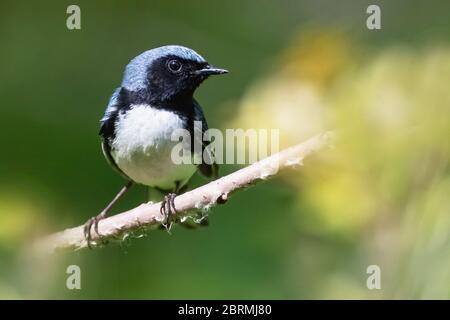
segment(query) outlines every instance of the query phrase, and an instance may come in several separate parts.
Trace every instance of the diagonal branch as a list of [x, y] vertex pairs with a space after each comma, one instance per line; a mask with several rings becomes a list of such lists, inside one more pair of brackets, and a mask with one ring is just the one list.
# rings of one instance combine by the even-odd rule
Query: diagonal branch
[[[207, 209], [217, 203], [224, 203], [231, 193], [262, 180], [266, 179], [277, 174], [280, 169], [301, 164], [303, 159], [307, 156], [330, 144], [334, 137], [333, 132], [328, 132], [316, 136], [300, 144], [291, 147], [221, 178], [195, 189], [175, 197], [175, 206], [178, 212], [178, 216], [186, 215], [190, 210]], [[154, 225], [160, 225], [164, 218], [160, 212], [160, 203], [145, 203], [133, 209], [112, 216], [100, 221], [99, 226], [100, 237], [93, 232], [94, 247], [109, 239], [125, 239], [131, 232]], [[34, 243], [37, 249], [49, 252], [64, 248], [73, 249], [81, 249], [88, 246], [83, 234], [83, 225], [50, 235]]]

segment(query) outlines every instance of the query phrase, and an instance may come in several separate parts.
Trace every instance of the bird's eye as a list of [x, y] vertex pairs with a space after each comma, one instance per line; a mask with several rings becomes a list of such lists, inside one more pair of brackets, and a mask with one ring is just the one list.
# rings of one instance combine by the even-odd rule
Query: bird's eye
[[167, 64], [168, 68], [172, 73], [176, 73], [180, 72], [182, 68], [182, 64], [177, 60], [169, 60]]

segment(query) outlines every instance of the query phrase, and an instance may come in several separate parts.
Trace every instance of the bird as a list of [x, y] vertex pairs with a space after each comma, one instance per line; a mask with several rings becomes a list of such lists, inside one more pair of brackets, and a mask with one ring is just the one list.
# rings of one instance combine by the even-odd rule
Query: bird
[[92, 239], [92, 226], [99, 237], [98, 224], [116, 203], [135, 183], [153, 188], [165, 194], [160, 210], [167, 221], [172, 213], [177, 212], [173, 201], [177, 195], [186, 189], [189, 181], [196, 171], [209, 178], [217, 178], [218, 167], [206, 142], [201, 141], [201, 149], [209, 159], [198, 164], [192, 163], [175, 164], [171, 157], [172, 148], [179, 142], [171, 140], [173, 132], [179, 129], [186, 129], [193, 137], [196, 129], [194, 123], [201, 123], [202, 134], [209, 128], [201, 106], [193, 96], [196, 90], [209, 76], [227, 74], [227, 70], [213, 66], [194, 50], [180, 45], [167, 45], [145, 51], [131, 60], [125, 68], [121, 85], [113, 92], [100, 123], [100, 131], [101, 145], [104, 156], [112, 168], [126, 180], [126, 184], [101, 212], [87, 221], [84, 226], [84, 234], [89, 246]]

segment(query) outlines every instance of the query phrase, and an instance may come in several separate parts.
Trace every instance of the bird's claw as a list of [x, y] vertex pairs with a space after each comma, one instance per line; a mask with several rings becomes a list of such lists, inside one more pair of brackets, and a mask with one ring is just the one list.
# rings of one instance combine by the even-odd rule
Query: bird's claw
[[88, 247], [91, 248], [92, 235], [91, 231], [93, 225], [94, 229], [94, 230], [97, 235], [100, 236], [100, 234], [98, 230], [98, 227], [99, 221], [105, 218], [106, 214], [107, 213], [103, 212], [98, 215], [94, 217], [92, 217], [85, 223], [84, 228], [84, 236], [87, 242]]
[[160, 213], [164, 216], [164, 220], [162, 224], [169, 231], [171, 227], [173, 222], [171, 221], [171, 217], [172, 215], [177, 213], [177, 211], [175, 207], [174, 200], [178, 194], [174, 193], [168, 193], [164, 198], [161, 204], [160, 211]]

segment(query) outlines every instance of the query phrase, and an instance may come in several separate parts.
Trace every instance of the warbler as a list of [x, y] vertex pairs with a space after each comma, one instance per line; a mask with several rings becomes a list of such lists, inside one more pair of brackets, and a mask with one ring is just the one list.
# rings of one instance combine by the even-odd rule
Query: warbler
[[[100, 134], [103, 153], [108, 163], [127, 180], [125, 185], [101, 213], [87, 221], [83, 230], [88, 243], [92, 240], [91, 228], [98, 234], [98, 224], [113, 206], [135, 183], [157, 189], [165, 194], [161, 207], [161, 213], [168, 217], [177, 210], [174, 205], [175, 196], [186, 188], [188, 182], [197, 170], [207, 177], [216, 177], [218, 166], [213, 160], [203, 161], [199, 164], [189, 163], [177, 164], [171, 159], [172, 150], [178, 142], [172, 139], [173, 132], [178, 129], [185, 129], [194, 136], [194, 123], [200, 123], [203, 133], [208, 127], [201, 105], [194, 99], [194, 92], [202, 82], [212, 75], [219, 75], [229, 73], [225, 69], [213, 67], [201, 55], [189, 48], [176, 45], [168, 45], [146, 51], [132, 59], [126, 67], [121, 85], [114, 91], [101, 121]], [[207, 146], [207, 142], [202, 142], [202, 152]]]

